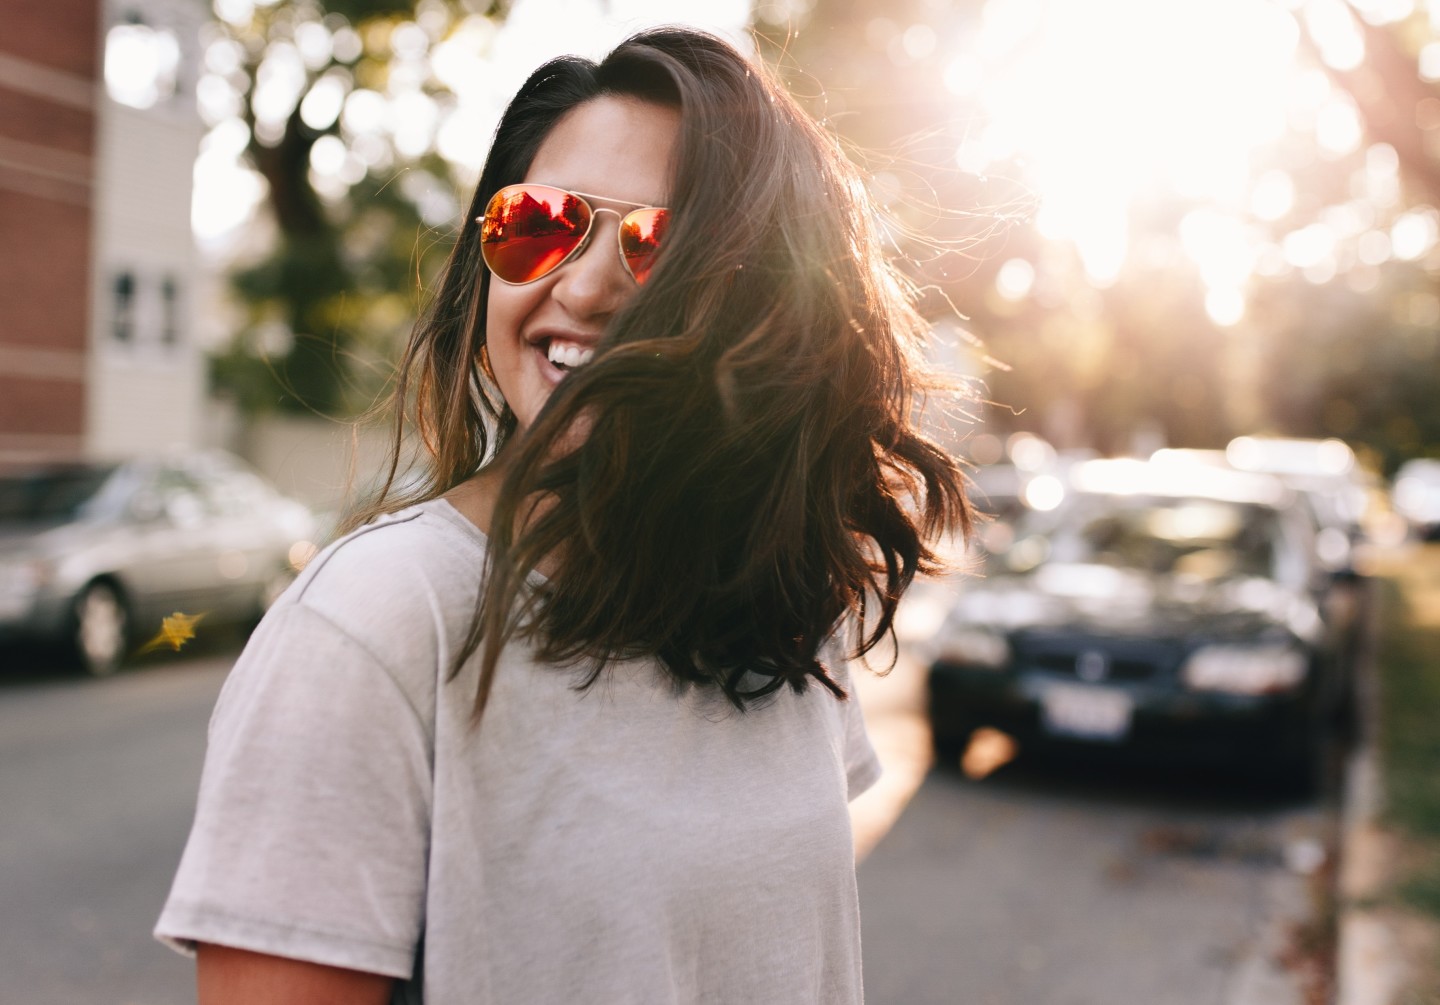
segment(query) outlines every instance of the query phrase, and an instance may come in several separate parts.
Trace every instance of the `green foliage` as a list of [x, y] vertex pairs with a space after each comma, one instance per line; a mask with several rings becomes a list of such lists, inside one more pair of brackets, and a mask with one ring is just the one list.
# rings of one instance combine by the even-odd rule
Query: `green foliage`
[[1387, 821], [1405, 836], [1407, 849], [1396, 868], [1394, 893], [1404, 904], [1440, 920], [1440, 770], [1440, 732], [1435, 728], [1440, 719], [1440, 547], [1426, 547], [1396, 567], [1394, 574], [1378, 580], [1381, 619], [1376, 667], [1380, 700], [1378, 734]]
[[1380, 749], [1384, 771], [1388, 818], [1413, 834], [1431, 841], [1440, 841], [1440, 732], [1435, 728], [1440, 719], [1440, 613], [1433, 609], [1440, 601], [1440, 550], [1429, 548], [1405, 566], [1399, 578], [1381, 580], [1384, 617], [1379, 636], [1381, 646], [1377, 661], [1381, 696]]
[[[248, 25], [219, 24], [214, 41], [243, 53], [240, 70], [230, 76], [250, 137], [245, 157], [268, 183], [264, 212], [273, 224], [274, 240], [260, 257], [246, 261], [231, 273], [231, 288], [244, 318], [230, 345], [212, 360], [212, 383], [248, 411], [316, 412], [330, 416], [350, 416], [370, 405], [383, 387], [423, 297], [423, 290], [442, 264], [458, 208], [454, 204], [457, 182], [449, 166], [433, 153], [408, 158], [386, 137], [362, 151], [337, 115], [319, 125], [303, 116], [304, 98], [323, 77], [383, 93], [392, 57], [388, 42], [394, 29], [421, 17], [434, 43], [465, 15], [488, 16], [501, 5], [450, 0], [299, 0], [256, 8]], [[360, 53], [333, 51], [327, 60], [306, 62], [304, 87], [282, 126], [261, 120], [253, 103], [260, 67], [277, 48], [291, 46], [301, 31], [322, 29], [332, 38], [349, 31], [362, 42]], [[370, 165], [360, 175], [316, 189], [311, 150], [325, 137], [340, 138], [353, 162]], [[448, 97], [432, 79], [424, 88], [440, 104]], [[424, 220], [445, 220], [439, 232]]]
[[1411, 878], [1401, 886], [1400, 893], [1402, 900], [1412, 907], [1440, 919], [1440, 868], [1433, 868]]
[[[318, 233], [291, 235], [262, 260], [231, 275], [232, 287], [247, 308], [249, 322], [229, 349], [214, 360], [212, 372], [216, 385], [227, 389], [247, 411], [311, 411], [331, 416], [355, 414], [369, 406], [384, 387], [390, 367], [422, 303], [424, 288], [442, 266], [450, 235], [423, 226], [397, 186], [368, 176], [353, 188], [346, 218]], [[424, 165], [407, 170], [423, 173]]]

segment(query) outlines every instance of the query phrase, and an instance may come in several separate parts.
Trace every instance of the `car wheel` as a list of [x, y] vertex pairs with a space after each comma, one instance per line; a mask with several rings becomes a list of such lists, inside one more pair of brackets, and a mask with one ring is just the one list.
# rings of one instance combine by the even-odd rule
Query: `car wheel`
[[936, 769], [951, 773], [957, 773], [960, 769], [960, 759], [967, 749], [976, 725], [970, 722], [931, 720], [932, 749], [934, 754], [934, 765]]
[[115, 588], [104, 582], [96, 582], [89, 585], [76, 600], [74, 611], [74, 630], [72, 642], [75, 655], [82, 669], [92, 676], [106, 676], [118, 669], [125, 657], [129, 626], [129, 617], [123, 601]]
[[932, 746], [934, 757], [934, 768], [953, 774], [959, 770], [959, 762], [967, 745], [967, 741], [963, 741], [952, 735], [932, 734]]

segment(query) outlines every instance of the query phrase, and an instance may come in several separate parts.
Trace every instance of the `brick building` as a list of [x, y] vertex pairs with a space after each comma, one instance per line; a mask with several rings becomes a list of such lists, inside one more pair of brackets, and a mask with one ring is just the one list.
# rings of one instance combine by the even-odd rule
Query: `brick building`
[[40, 454], [78, 455], [84, 450], [96, 153], [101, 19], [99, 0], [7, 0], [4, 6], [5, 32], [0, 33], [0, 463]]
[[121, 456], [196, 442], [204, 387], [202, 356], [191, 337], [191, 303], [197, 271], [189, 220], [193, 162], [202, 130], [193, 99], [200, 27], [207, 15], [203, 0], [4, 0], [0, 11], [0, 226], [0, 466], [51, 457]]

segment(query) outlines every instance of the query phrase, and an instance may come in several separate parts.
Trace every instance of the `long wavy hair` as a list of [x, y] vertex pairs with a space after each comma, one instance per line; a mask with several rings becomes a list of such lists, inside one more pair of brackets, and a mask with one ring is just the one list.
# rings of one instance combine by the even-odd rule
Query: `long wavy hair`
[[[916, 428], [921, 396], [950, 386], [927, 370], [921, 348], [929, 328], [915, 310], [913, 291], [886, 259], [862, 182], [834, 139], [805, 114], [765, 71], [718, 38], [690, 29], [662, 28], [631, 36], [600, 62], [565, 57], [545, 64], [526, 81], [504, 114], [452, 254], [401, 360], [395, 395], [395, 444], [385, 488], [349, 525], [440, 495], [467, 479], [504, 445], [507, 468], [489, 532], [490, 548], [474, 622], [450, 672], [480, 651], [476, 715], [483, 711], [503, 645], [528, 639], [543, 661], [580, 668], [587, 687], [615, 661], [653, 657], [678, 680], [716, 686], [741, 710], [788, 684], [799, 693], [813, 680], [845, 698], [820, 649], [848, 616], [859, 626], [847, 656], [860, 657], [889, 635], [898, 600], [915, 575], [940, 567], [931, 543], [943, 533], [969, 533], [971, 513], [957, 462]], [[485, 306], [490, 277], [481, 259], [477, 217], [498, 188], [522, 180], [539, 146], [563, 114], [588, 101], [611, 94], [679, 107], [681, 119], [666, 244], [649, 279], [611, 320], [593, 361], [567, 375], [523, 434], [499, 393], [485, 359]], [[424, 446], [424, 481], [398, 498], [392, 491], [406, 430], [413, 423]]]

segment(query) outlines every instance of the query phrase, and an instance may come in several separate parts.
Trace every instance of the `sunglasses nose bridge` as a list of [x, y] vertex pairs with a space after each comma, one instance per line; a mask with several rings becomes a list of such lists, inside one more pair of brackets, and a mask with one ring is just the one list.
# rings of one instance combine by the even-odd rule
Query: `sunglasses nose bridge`
[[[616, 238], [619, 239], [619, 229], [627, 215], [606, 207], [592, 207], [590, 211], [590, 220], [580, 242], [571, 253], [567, 256], [566, 261], [574, 261], [586, 252], [596, 232], [600, 215], [606, 213], [610, 214], [616, 218]], [[622, 254], [620, 263], [625, 264]]]

